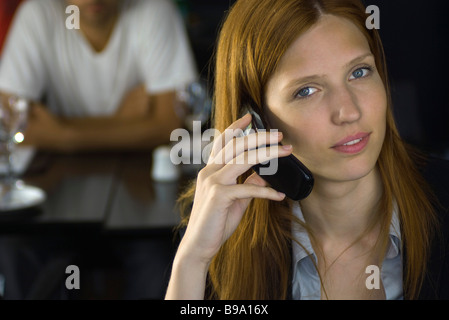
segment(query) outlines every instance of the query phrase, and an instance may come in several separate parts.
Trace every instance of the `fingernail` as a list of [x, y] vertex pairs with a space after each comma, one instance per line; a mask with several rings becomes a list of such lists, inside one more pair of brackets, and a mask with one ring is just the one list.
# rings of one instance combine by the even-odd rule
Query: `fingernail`
[[291, 150], [292, 149], [292, 145], [284, 145], [281, 147], [285, 150]]
[[278, 195], [283, 198], [284, 196], [285, 198], [285, 194], [281, 192], [278, 192]]

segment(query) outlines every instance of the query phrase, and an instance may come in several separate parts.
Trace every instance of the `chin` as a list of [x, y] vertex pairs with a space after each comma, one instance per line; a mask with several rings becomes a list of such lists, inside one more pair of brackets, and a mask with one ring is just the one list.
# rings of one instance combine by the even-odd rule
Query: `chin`
[[355, 181], [364, 178], [376, 169], [377, 159], [367, 159], [360, 158], [358, 159], [347, 160], [341, 161], [336, 161], [332, 163], [322, 164], [319, 166], [314, 168], [312, 167], [309, 168], [312, 172], [315, 178], [331, 181], [338, 182], [342, 182]]
[[339, 176], [341, 181], [353, 181], [361, 179], [365, 177], [375, 170], [376, 170], [377, 158], [373, 160], [374, 159], [366, 159], [360, 158], [362, 159], [355, 159], [343, 165], [339, 170]]

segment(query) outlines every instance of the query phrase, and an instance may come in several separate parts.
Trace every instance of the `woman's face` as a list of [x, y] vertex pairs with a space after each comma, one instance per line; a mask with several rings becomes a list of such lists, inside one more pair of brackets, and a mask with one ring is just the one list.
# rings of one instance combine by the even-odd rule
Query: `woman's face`
[[385, 137], [387, 100], [385, 88], [376, 68], [374, 57], [371, 53], [368, 42], [355, 25], [345, 19], [330, 15], [325, 15], [310, 29], [296, 40], [283, 56], [277, 69], [268, 82], [266, 89], [267, 116], [273, 128], [277, 128], [284, 133], [283, 144], [293, 144], [293, 154], [311, 170], [316, 179], [325, 179], [333, 181], [346, 181], [358, 179], [373, 171]]

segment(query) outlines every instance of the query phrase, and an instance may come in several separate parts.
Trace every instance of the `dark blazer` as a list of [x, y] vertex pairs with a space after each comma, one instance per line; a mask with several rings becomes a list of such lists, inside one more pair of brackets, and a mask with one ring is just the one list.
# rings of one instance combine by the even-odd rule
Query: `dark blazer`
[[422, 172], [427, 181], [432, 189], [438, 200], [439, 204], [436, 208], [441, 225], [441, 237], [437, 237], [433, 242], [430, 260], [428, 264], [428, 270], [419, 295], [419, 299], [449, 299], [449, 161], [433, 158], [429, 158], [427, 163], [423, 168]]

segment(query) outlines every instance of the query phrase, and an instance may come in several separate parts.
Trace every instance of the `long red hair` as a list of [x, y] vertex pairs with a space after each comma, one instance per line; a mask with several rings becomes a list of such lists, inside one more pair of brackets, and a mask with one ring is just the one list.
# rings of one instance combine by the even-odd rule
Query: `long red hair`
[[[240, 116], [242, 105], [249, 103], [263, 112], [265, 88], [270, 77], [275, 71], [280, 60], [293, 41], [318, 21], [322, 14], [330, 14], [345, 18], [354, 23], [365, 36], [375, 57], [376, 65], [385, 87], [388, 99], [385, 140], [377, 163], [384, 187], [379, 212], [381, 231], [378, 242], [384, 245], [387, 243], [394, 201], [397, 205], [401, 226], [402, 244], [407, 254], [403, 256], [404, 270], [404, 297], [412, 299], [417, 297], [425, 274], [432, 232], [435, 220], [433, 207], [426, 189], [426, 184], [416, 167], [410, 152], [399, 136], [393, 117], [387, 71], [383, 48], [377, 29], [368, 30], [364, 25], [368, 15], [360, 0], [246, 0], [237, 2], [230, 11], [221, 29], [215, 58], [216, 62], [214, 90], [214, 127], [222, 132]], [[238, 228], [222, 247], [211, 263], [209, 270], [208, 287], [209, 297], [221, 299], [285, 299], [289, 296], [291, 263], [292, 224], [295, 220], [288, 200], [281, 203], [260, 199], [253, 199]], [[178, 200], [187, 207], [192, 201], [195, 188], [193, 184]], [[188, 209], [182, 223], [188, 223]], [[249, 171], [241, 180], [248, 176]]]

